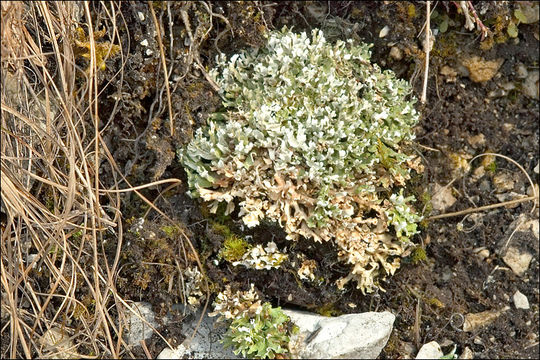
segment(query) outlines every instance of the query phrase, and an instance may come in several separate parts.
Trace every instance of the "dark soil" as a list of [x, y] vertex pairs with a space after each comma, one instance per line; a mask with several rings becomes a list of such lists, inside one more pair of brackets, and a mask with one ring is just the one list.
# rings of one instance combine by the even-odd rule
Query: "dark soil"
[[[413, 357], [422, 344], [436, 339], [448, 354], [456, 344], [458, 355], [468, 346], [477, 358], [538, 358], [538, 317], [538, 241], [518, 230], [512, 242], [535, 254], [527, 272], [521, 278], [510, 271], [500, 256], [501, 245], [509, 236], [509, 226], [519, 215], [530, 211], [532, 203], [524, 202], [512, 208], [501, 207], [480, 213], [473, 231], [458, 231], [457, 226], [464, 216], [427, 222], [416, 240], [426, 252], [426, 259], [406, 258], [397, 274], [381, 283], [386, 291], [365, 295], [351, 286], [341, 293], [333, 283], [349, 269], [337, 261], [337, 254], [330, 244], [315, 244], [304, 239], [293, 244], [285, 240], [284, 232], [270, 223], [245, 233], [234, 217], [211, 217], [201, 204], [186, 195], [186, 186], [182, 185], [160, 194], [156, 189], [144, 192], [156, 205], [184, 228], [205, 267], [212, 293], [217, 293], [226, 283], [244, 289], [252, 282], [265, 298], [276, 305], [306, 309], [327, 315], [388, 310], [396, 315], [393, 334], [379, 358]], [[427, 104], [419, 107], [422, 117], [416, 129], [418, 148], [425, 160], [426, 172], [412, 183], [418, 199], [429, 193], [431, 184], [448, 184], [456, 173], [455, 153], [470, 158], [484, 152], [497, 153], [515, 159], [531, 176], [539, 158], [538, 102], [523, 95], [514, 70], [521, 63], [530, 70], [538, 68], [538, 23], [519, 26], [518, 41], [507, 39], [483, 51], [477, 32], [463, 29], [464, 17], [451, 5], [446, 9], [440, 4], [437, 12], [446, 13], [457, 24], [436, 37], [430, 64]], [[170, 136], [165, 96], [162, 87], [163, 79], [157, 43], [148, 34], [155, 30], [147, 6], [142, 3], [123, 3], [128, 30], [121, 42], [130, 43], [123, 83], [112, 84], [106, 89], [101, 109], [111, 120], [110, 148], [119, 166], [134, 184], [172, 177], [185, 181], [185, 172], [175, 159], [175, 150], [189, 141], [193, 132], [219, 104], [219, 99], [202, 74], [185, 62], [178, 61], [171, 78], [179, 77], [172, 89], [175, 135]], [[424, 67], [421, 40], [417, 36], [425, 20], [424, 2], [329, 2], [330, 9], [325, 3], [293, 2], [265, 3], [259, 8], [255, 3], [213, 3], [213, 10], [229, 20], [236, 36], [232, 38], [230, 32], [222, 35], [216, 45], [227, 54], [262, 43], [261, 28], [279, 29], [285, 24], [301, 31], [321, 26], [331, 38], [352, 38], [374, 44], [372, 61], [414, 83], [416, 95], [420, 97]], [[125, 299], [150, 302], [159, 316], [164, 316], [183, 296], [177, 270], [196, 265], [195, 256], [180, 233], [169, 231], [163, 218], [151, 210], [141, 232], [127, 232], [118, 287]], [[317, 262], [320, 285], [299, 282], [291, 264], [279, 270], [260, 271], [239, 269], [225, 263], [213, 264], [225, 237], [212, 227], [215, 222], [224, 224], [240, 236], [252, 235], [252, 243], [265, 243], [274, 238], [279, 248], [288, 247], [291, 258], [300, 253]], [[457, 203], [444, 211], [448, 212], [500, 202], [492, 182], [494, 174], [505, 172], [517, 179], [513, 191], [526, 194], [528, 184], [522, 173], [509, 162], [496, 157], [496, 168], [477, 180], [469, 176], [453, 184]], [[484, 83], [475, 83], [459, 72], [459, 59], [476, 55], [488, 60], [501, 58], [505, 61], [494, 78]], [[463, 315], [490, 310], [499, 310], [508, 305], [510, 309], [493, 322], [473, 332], [462, 332]], [[199, 50], [204, 65], [211, 67], [217, 51], [214, 41], [225, 28], [225, 24], [214, 19], [214, 27], [207, 38], [199, 38]], [[126, 194], [123, 215], [133, 223], [146, 213], [147, 205]], [[512, 5], [474, 4], [477, 9], [486, 7], [485, 22], [512, 13]], [[177, 343], [182, 342], [181, 314], [177, 314], [176, 325], [163, 327], [163, 335]], [[194, 5], [187, 10], [193, 29], [206, 29], [202, 9]], [[174, 35], [181, 39], [187, 38], [180, 13], [182, 4], [173, 5]], [[517, 289], [526, 295], [531, 303], [530, 310], [517, 310], [510, 299]], [[515, 89], [500, 97], [488, 96], [506, 82], [516, 82]], [[155, 357], [166, 345], [155, 335], [147, 344]], [[454, 68], [458, 73], [454, 81], [439, 74], [444, 65]], [[388, 55], [392, 46], [398, 47], [404, 55], [399, 60]], [[148, 38], [154, 54], [148, 56], [140, 42]], [[177, 53], [186, 52], [185, 41], [179, 40], [174, 45]], [[484, 134], [485, 143], [471, 145], [470, 138]], [[118, 104], [108, 95], [120, 92], [126, 94]], [[476, 252], [481, 246], [489, 251], [489, 257], [481, 258]], [[386, 25], [390, 27], [388, 35], [380, 39], [379, 32]], [[168, 52], [169, 29], [165, 27], [164, 45]], [[138, 20], [138, 10], [146, 15], [145, 24]], [[463, 224], [466, 230], [474, 224], [467, 219]], [[471, 164], [473, 170], [480, 166], [480, 159]], [[143, 351], [137, 348], [134, 355], [144, 357]], [[162, 17], [165, 9], [156, 9]], [[113, 139], [131, 139], [123, 143]]]

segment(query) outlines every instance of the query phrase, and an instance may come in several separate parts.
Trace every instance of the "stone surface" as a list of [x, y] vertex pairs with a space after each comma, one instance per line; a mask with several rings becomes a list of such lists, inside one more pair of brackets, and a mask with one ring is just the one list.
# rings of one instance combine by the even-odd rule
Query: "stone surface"
[[77, 346], [75, 346], [71, 336], [64, 330], [57, 327], [53, 327], [45, 332], [39, 340], [40, 344], [43, 346], [42, 350], [44, 358], [51, 359], [56, 359], [79, 358], [80, 356], [76, 351]]
[[433, 209], [439, 211], [443, 211], [452, 206], [456, 202], [456, 198], [452, 195], [452, 191], [450, 187], [443, 187], [439, 184], [435, 184], [433, 189], [433, 193], [432, 197], [431, 202]]
[[506, 253], [503, 258], [503, 261], [511, 268], [513, 272], [519, 276], [522, 276], [527, 271], [531, 261], [533, 257], [530, 253], [526, 252], [522, 252], [522, 251], [515, 247], [509, 247]]
[[506, 311], [510, 309], [508, 306], [500, 310], [494, 310], [486, 311], [478, 313], [472, 313], [466, 314], [463, 326], [463, 331], [468, 332], [472, 332], [482, 327], [487, 325], [493, 321]]
[[189, 314], [184, 320], [182, 329], [187, 338], [185, 341], [176, 348], [172, 349], [167, 347], [158, 355], [157, 359], [181, 359], [185, 358], [194, 359], [240, 359], [241, 357], [235, 355], [231, 348], [225, 349], [220, 341], [228, 328], [215, 324], [217, 318], [209, 317], [206, 313], [203, 318], [196, 334], [192, 339], [190, 339], [196, 326], [201, 314], [200, 309], [197, 312]]
[[370, 312], [344, 315], [336, 317], [326, 317], [301, 311], [289, 310], [283, 310], [299, 328], [299, 333], [291, 338], [291, 345], [293, 350], [300, 358], [319, 359], [335, 359], [344, 358], [351, 359], [376, 358], [386, 344], [392, 331], [395, 316], [389, 312]]
[[459, 357], [459, 359], [473, 359], [474, 357], [473, 351], [467, 346], [468, 347], [465, 347], [462, 353]]
[[461, 64], [466, 67], [469, 73], [469, 78], [474, 82], [485, 82], [491, 80], [497, 73], [504, 61], [505, 60], [501, 58], [494, 60], [486, 60], [478, 56], [474, 56], [462, 59]]
[[444, 354], [441, 349], [440, 345], [435, 341], [431, 341], [431, 342], [424, 344], [420, 349], [416, 357], [416, 359], [438, 359], [445, 355]]
[[151, 308], [151, 304], [147, 302], [136, 302], [131, 305], [134, 310], [138, 312], [139, 317], [127, 309], [126, 313], [129, 314], [128, 325], [128, 329], [126, 333], [126, 342], [129, 344], [134, 346], [139, 345], [141, 340], [145, 340], [150, 338], [154, 331], [152, 327], [156, 328], [158, 325], [155, 321], [155, 315]]
[[528, 309], [530, 308], [528, 298], [518, 290], [518, 291], [515, 292], [513, 296], [513, 300], [514, 304], [517, 309]]

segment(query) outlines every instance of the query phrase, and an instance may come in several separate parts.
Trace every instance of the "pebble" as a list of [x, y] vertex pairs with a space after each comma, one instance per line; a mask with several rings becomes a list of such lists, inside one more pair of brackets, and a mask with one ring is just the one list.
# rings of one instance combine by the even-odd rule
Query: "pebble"
[[433, 189], [431, 202], [433, 209], [439, 211], [443, 211], [448, 208], [452, 206], [457, 200], [452, 194], [452, 189], [449, 187], [444, 188], [444, 187], [436, 183], [435, 182]]
[[126, 334], [126, 342], [131, 345], [135, 346], [139, 344], [141, 340], [145, 340], [150, 338], [154, 331], [148, 324], [155, 328], [158, 327], [151, 304], [147, 302], [136, 302], [130, 305], [135, 311], [139, 313], [139, 317], [130, 311], [125, 311], [129, 315], [128, 322], [128, 328]]
[[467, 359], [467, 360], [475, 358], [474, 357], [474, 355], [471, 349], [467, 346], [468, 347], [465, 347], [462, 353], [459, 357], [459, 359]]
[[490, 310], [478, 313], [470, 313], [465, 315], [465, 320], [463, 326], [463, 331], [468, 332], [473, 332], [478, 329], [482, 327], [487, 325], [499, 317], [501, 314], [510, 309], [508, 306], [500, 310]]
[[517, 309], [525, 309], [525, 310], [530, 308], [528, 298], [518, 290], [514, 293], [513, 297], [513, 301], [516, 308]]
[[394, 59], [398, 61], [402, 59], [403, 57], [403, 52], [398, 47], [394, 46], [390, 49], [390, 51], [389, 56]]
[[503, 261], [509, 266], [516, 275], [521, 276], [527, 271], [531, 261], [533, 257], [533, 255], [527, 252], [521, 252], [518, 248], [514, 247], [509, 247], [506, 253], [503, 257]]
[[416, 359], [438, 359], [445, 355], [444, 354], [441, 349], [440, 345], [435, 341], [431, 341], [431, 342], [424, 344], [420, 349], [416, 357]]
[[524, 95], [530, 98], [535, 99], [539, 99], [539, 72], [540, 71], [537, 70], [529, 72], [527, 77], [524, 81], [522, 85], [522, 91]]
[[467, 69], [469, 73], [469, 78], [474, 82], [486, 82], [490, 80], [497, 74], [499, 69], [505, 60], [501, 58], [494, 60], [486, 60], [478, 56], [473, 56], [468, 58], [462, 59], [461, 62]]

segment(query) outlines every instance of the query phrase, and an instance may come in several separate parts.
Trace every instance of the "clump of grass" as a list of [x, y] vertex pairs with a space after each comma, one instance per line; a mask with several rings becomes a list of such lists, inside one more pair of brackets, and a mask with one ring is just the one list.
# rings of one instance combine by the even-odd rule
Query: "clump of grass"
[[[135, 357], [124, 340], [126, 311], [135, 312], [120, 294], [116, 285], [123, 242], [124, 225], [121, 215], [121, 191], [135, 191], [150, 207], [164, 215], [124, 178], [103, 139], [111, 129], [100, 125], [99, 113], [100, 93], [110, 83], [97, 80], [98, 70], [103, 70], [108, 57], [115, 54], [123, 58], [119, 43], [120, 4], [113, 3], [51, 2], [7, 2], [1, 4], [2, 17], [1, 72], [1, 194], [3, 214], [1, 240], [1, 273], [2, 313], [8, 316], [2, 319], [2, 357], [17, 358], [45, 358], [53, 356], [86, 357]], [[55, 328], [76, 344], [66, 352], [57, 345], [43, 343], [44, 336]], [[76, 66], [77, 41], [88, 51], [82, 55], [90, 61], [87, 70]], [[111, 42], [96, 44], [95, 19], [99, 19], [99, 28], [106, 28]], [[89, 31], [87, 38], [74, 38], [75, 30], [82, 26]], [[178, 237], [189, 244], [189, 240], [180, 228]], [[112, 255], [105, 252], [108, 243], [114, 242]], [[121, 70], [107, 81], [117, 80], [123, 75]], [[109, 178], [103, 179], [103, 169], [108, 169]]]

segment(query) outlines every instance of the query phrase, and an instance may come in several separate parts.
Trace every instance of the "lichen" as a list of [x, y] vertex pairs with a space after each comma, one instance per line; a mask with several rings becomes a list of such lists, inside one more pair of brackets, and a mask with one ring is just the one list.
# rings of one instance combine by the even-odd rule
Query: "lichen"
[[239, 204], [239, 215], [248, 227], [255, 227], [264, 219], [279, 223], [286, 230], [288, 240], [297, 240], [301, 236], [317, 242], [332, 241], [337, 248], [341, 260], [351, 265], [351, 273], [337, 282], [340, 289], [353, 278], [362, 291], [372, 292], [380, 286], [378, 278], [395, 272], [400, 263], [399, 258], [410, 245], [411, 237], [417, 232], [416, 224], [420, 219], [410, 206], [415, 198], [403, 195], [402, 189], [410, 178], [410, 169], [421, 170], [418, 160], [404, 152], [404, 144], [414, 138], [412, 128], [419, 120], [407, 81], [397, 79], [391, 71], [383, 71], [375, 64], [370, 63], [370, 45], [339, 41], [329, 44], [320, 30], [314, 30], [309, 38], [305, 33], [296, 34], [285, 28], [269, 34], [266, 47], [245, 50], [229, 59], [223, 54], [218, 57], [216, 68], [209, 72], [220, 88], [223, 108], [208, 119], [207, 125], [197, 129], [194, 138], [188, 146], [179, 150], [179, 157], [187, 172], [191, 195], [210, 202], [209, 211], [216, 212], [220, 203], [226, 203], [225, 214], [231, 214]]

